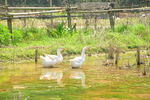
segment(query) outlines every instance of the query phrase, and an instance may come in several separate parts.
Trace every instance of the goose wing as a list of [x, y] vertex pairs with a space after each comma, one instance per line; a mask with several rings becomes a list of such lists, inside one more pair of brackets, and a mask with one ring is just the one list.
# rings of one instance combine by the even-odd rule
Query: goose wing
[[48, 59], [48, 57], [44, 56], [40, 56], [41, 59], [44, 60]]
[[71, 62], [75, 62], [80, 63], [82, 61], [82, 57], [80, 56], [81, 57], [77, 57], [75, 58], [70, 60]]
[[51, 59], [57, 59], [59, 57], [56, 55], [50, 55], [46, 54], [45, 56], [49, 57]]

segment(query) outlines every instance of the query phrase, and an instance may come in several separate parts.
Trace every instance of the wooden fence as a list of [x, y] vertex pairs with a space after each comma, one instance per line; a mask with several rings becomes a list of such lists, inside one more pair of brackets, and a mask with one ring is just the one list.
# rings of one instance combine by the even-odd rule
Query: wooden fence
[[[90, 13], [94, 14], [90, 16], [94, 16], [95, 14], [104, 13], [108, 14], [109, 16], [110, 25], [113, 30], [115, 26], [115, 13], [119, 13], [136, 12], [150, 12], [150, 7], [140, 8], [124, 9], [116, 9], [100, 10], [85, 10], [78, 9], [75, 7], [70, 7], [70, 5], [65, 6], [67, 7], [12, 7], [4, 6], [0, 6], [0, 20], [7, 20], [7, 24], [10, 31], [12, 34], [12, 23], [13, 23], [12, 19], [16, 19], [37, 18], [47, 18], [52, 19], [56, 18], [63, 17], [67, 18], [68, 23], [68, 27], [70, 27], [72, 26], [71, 21], [72, 17], [80, 17], [84, 16], [85, 18], [85, 14]], [[64, 15], [57, 15], [54, 16], [51, 14], [56, 13], [60, 13], [58, 12], [63, 12]], [[19, 10], [21, 11], [23, 10], [27, 12], [18, 12]], [[13, 12], [11, 11], [15, 11], [15, 13]], [[39, 10], [37, 11], [35, 11], [35, 10]], [[33, 13], [33, 9], [34, 11]], [[50, 14], [52, 15], [49, 15]]]

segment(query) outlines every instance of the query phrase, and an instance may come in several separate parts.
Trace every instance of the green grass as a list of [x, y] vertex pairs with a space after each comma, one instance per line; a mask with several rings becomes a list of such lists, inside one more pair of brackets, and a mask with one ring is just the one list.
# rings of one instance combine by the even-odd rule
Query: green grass
[[133, 97], [126, 95], [128, 94], [103, 94], [105, 95], [101, 95], [100, 97], [105, 98], [113, 98], [126, 99], [131, 99]]
[[[38, 100], [36, 99], [41, 100], [45, 99], [48, 100], [53, 98], [57, 98], [56, 99], [57, 100], [58, 97], [58, 100], [60, 99], [61, 100], [67, 100], [65, 99], [70, 100], [81, 100], [80, 96], [78, 95], [81, 94], [85, 91], [84, 90], [82, 87], [67, 87], [63, 88], [55, 87], [57, 88], [52, 87], [54, 88], [49, 88], [45, 87], [44, 89], [41, 88], [41, 84], [39, 87], [38, 84], [33, 84], [32, 82], [32, 85], [36, 85], [38, 87], [34, 88], [30, 86], [31, 88], [23, 90], [20, 90], [21, 94], [22, 94], [22, 98], [30, 97], [31, 99], [32, 100]], [[2, 100], [6, 98], [9, 100], [11, 100], [13, 98], [14, 94], [17, 94], [18, 97], [18, 91], [16, 90], [11, 90], [8, 92], [0, 92], [0, 99]]]
[[34, 57], [34, 51], [37, 46], [39, 49], [39, 55], [43, 55], [45, 53], [50, 53], [55, 54], [58, 47], [64, 47], [66, 50], [62, 53], [65, 55], [75, 54], [79, 54], [84, 46], [90, 46], [91, 48], [90, 52], [88, 53], [95, 53], [104, 52], [108, 51], [106, 50], [110, 44], [114, 46], [114, 47], [118, 47], [125, 50], [132, 48], [134, 48], [140, 46], [144, 46], [148, 47], [150, 43], [150, 30], [149, 25], [145, 24], [136, 24], [132, 25], [128, 24], [117, 24], [117, 25], [114, 31], [112, 31], [109, 29], [98, 29], [95, 37], [94, 34], [94, 30], [89, 28], [90, 29], [84, 30], [86, 29], [79, 29], [76, 31], [72, 29], [67, 28], [64, 24], [65, 23], [60, 23], [56, 28], [52, 29], [48, 28], [50, 27], [45, 28], [41, 28], [31, 27], [22, 28], [18, 27], [19, 28], [14, 28], [13, 33], [13, 42], [8, 38], [10, 34], [5, 26], [1, 25], [0, 28], [0, 36], [2, 37], [0, 40], [1, 45], [0, 52], [0, 61], [4, 62], [5, 61], [13, 61], [11, 60], [17, 61], [33, 59]]

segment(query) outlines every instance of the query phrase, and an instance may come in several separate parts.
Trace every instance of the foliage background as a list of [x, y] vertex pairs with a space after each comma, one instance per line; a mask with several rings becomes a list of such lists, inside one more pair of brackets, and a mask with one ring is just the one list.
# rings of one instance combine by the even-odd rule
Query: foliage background
[[[121, 6], [130, 6], [135, 5], [144, 6], [149, 5], [150, 7], [150, 1], [148, 0], [69, 0], [70, 3], [73, 4], [84, 2], [115, 2]], [[49, 0], [8, 0], [8, 5], [11, 6], [49, 6]], [[64, 0], [53, 0], [53, 6], [63, 6], [64, 4]], [[5, 4], [5, 1], [4, 0], [0, 0], [0, 4]]]

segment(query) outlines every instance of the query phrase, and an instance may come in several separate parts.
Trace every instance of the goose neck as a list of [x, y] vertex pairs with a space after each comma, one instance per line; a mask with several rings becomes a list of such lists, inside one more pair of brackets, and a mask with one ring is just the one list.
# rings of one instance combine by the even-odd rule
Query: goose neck
[[57, 51], [57, 55], [61, 57], [62, 57], [61, 51], [58, 49]]
[[85, 49], [83, 49], [81, 55], [83, 58], [85, 55]]

